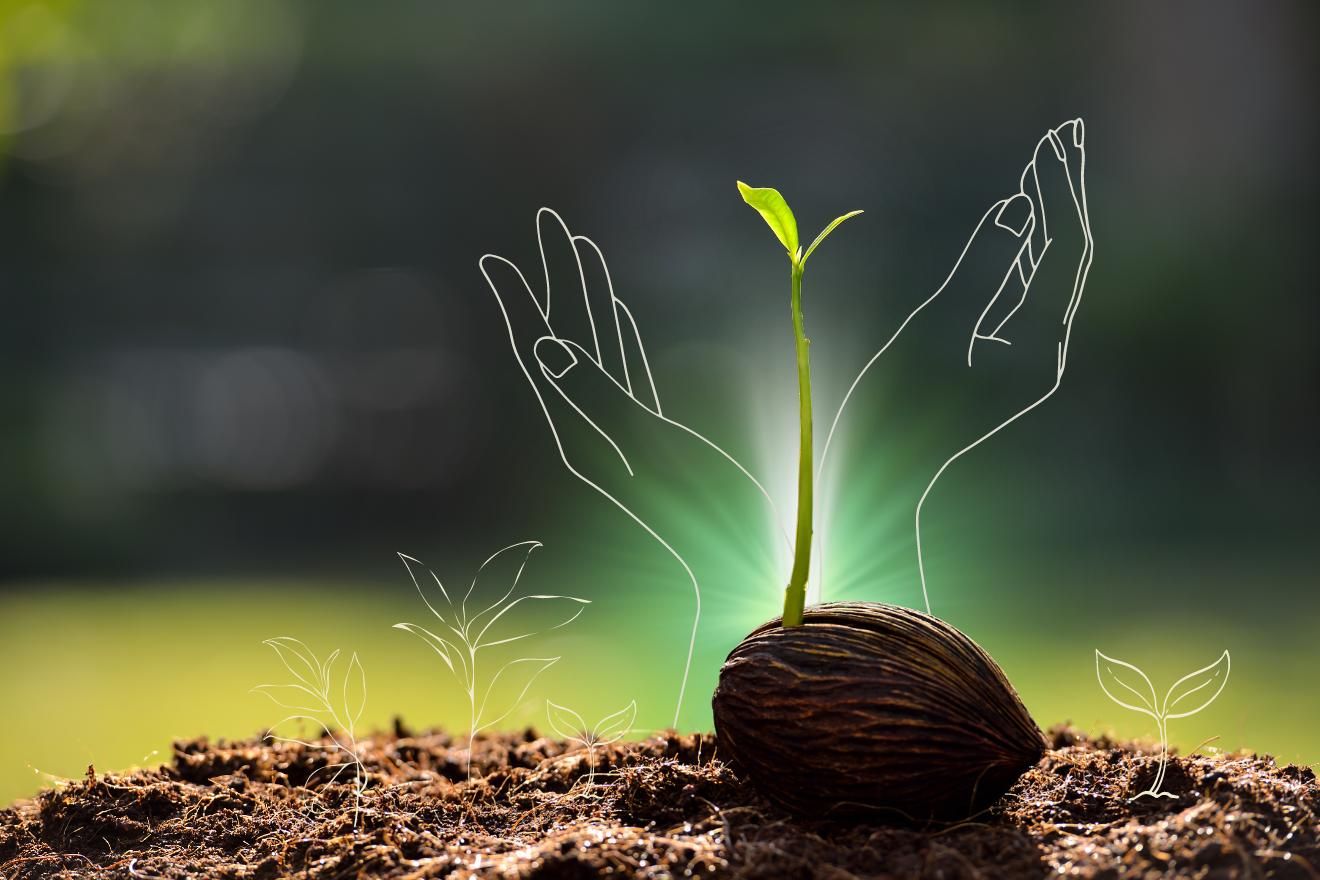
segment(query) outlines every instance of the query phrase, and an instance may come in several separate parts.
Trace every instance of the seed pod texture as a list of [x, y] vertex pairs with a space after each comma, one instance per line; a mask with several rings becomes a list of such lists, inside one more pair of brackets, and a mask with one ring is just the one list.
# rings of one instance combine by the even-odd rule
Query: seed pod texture
[[772, 801], [796, 815], [887, 818], [917, 822], [962, 819], [992, 803], [1043, 756], [1045, 739], [998, 665], [974, 641], [952, 626], [923, 612], [880, 603], [832, 603], [808, 609], [802, 626], [783, 628], [778, 618], [757, 628], [732, 651], [722, 668], [712, 704], [720, 754]]

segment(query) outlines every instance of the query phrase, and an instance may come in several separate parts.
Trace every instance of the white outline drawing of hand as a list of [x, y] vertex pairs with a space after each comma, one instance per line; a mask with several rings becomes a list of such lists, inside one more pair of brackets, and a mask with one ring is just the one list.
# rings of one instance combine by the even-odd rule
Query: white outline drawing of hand
[[[909, 388], [916, 399], [947, 407], [951, 400], [964, 410], [957, 426], [960, 433], [932, 460], [942, 461], [921, 493], [914, 512], [917, 564], [926, 611], [931, 612], [921, 541], [921, 510], [934, 485], [955, 461], [1048, 399], [1059, 387], [1065, 368], [1071, 331], [1093, 256], [1085, 180], [1084, 125], [1080, 117], [1045, 132], [1021, 175], [1018, 192], [992, 205], [981, 217], [944, 283], [912, 312], [855, 378], [830, 425], [817, 470], [823, 482], [829, 452], [846, 410], [855, 399], [875, 395], [886, 400], [859, 404], [893, 420], [890, 396], [895, 388]], [[924, 355], [913, 359], [891, 357], [880, 365], [884, 370], [916, 368], [917, 374], [891, 383], [865, 381], [883, 354], [905, 346]], [[822, 571], [826, 547], [823, 528], [820, 535]], [[961, 347], [945, 348], [948, 340], [963, 340]], [[1005, 409], [1004, 391], [1017, 398]]]
[[[537, 238], [545, 282], [539, 294], [514, 262], [494, 254], [485, 254], [478, 263], [502, 311], [515, 357], [542, 409], [562, 461], [573, 475], [618, 506], [668, 551], [682, 567], [693, 590], [694, 610], [673, 722], [677, 728], [687, 690], [700, 623], [703, 585], [719, 577], [719, 561], [704, 558], [695, 541], [686, 541], [683, 536], [704, 527], [690, 497], [681, 505], [666, 503], [681, 474], [700, 474], [711, 491], [733, 498], [731, 509], [745, 511], [765, 505], [768, 541], [774, 541], [780, 519], [766, 490], [740, 463], [714, 443], [689, 428], [665, 416], [635, 320], [626, 305], [617, 297], [601, 250], [587, 237], [572, 234], [557, 212], [544, 207], [537, 212]], [[758, 547], [730, 547], [726, 550], [772, 560], [777, 555]], [[729, 585], [744, 594], [749, 584]], [[771, 578], [765, 586], [777, 589], [778, 580]]]

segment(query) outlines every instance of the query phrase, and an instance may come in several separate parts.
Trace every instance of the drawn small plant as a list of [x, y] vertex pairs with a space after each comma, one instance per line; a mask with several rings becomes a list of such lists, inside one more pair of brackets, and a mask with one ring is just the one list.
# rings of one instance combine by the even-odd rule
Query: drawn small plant
[[[1195, 715], [1211, 704], [1223, 690], [1229, 677], [1231, 661], [1227, 650], [1213, 663], [1181, 678], [1170, 687], [1162, 703], [1158, 701], [1153, 684], [1143, 671], [1132, 664], [1108, 656], [1096, 650], [1097, 677], [1102, 689], [1109, 698], [1120, 706], [1149, 716], [1156, 721], [1160, 739], [1159, 769], [1150, 788], [1128, 799], [1134, 801], [1143, 796], [1173, 798], [1177, 795], [1159, 790], [1165, 778], [1168, 752], [1167, 721]], [[1178, 706], [1194, 696], [1201, 701]], [[1134, 697], [1138, 703], [1127, 702]], [[1121, 699], [1114, 691], [1124, 694]]]
[[[353, 770], [354, 808], [354, 828], [358, 824], [363, 796], [370, 779], [360, 757], [355, 732], [364, 710], [367, 693], [365, 673], [357, 654], [353, 652], [341, 683], [336, 681], [333, 668], [342, 653], [337, 648], [321, 661], [305, 643], [295, 638], [282, 636], [262, 642], [272, 648], [295, 681], [283, 684], [264, 684], [256, 686], [252, 691], [262, 693], [278, 705], [293, 712], [269, 728], [265, 737], [278, 742], [297, 743], [313, 749], [326, 749], [324, 738], [331, 740], [329, 751], [342, 755], [346, 760], [319, 769], [309, 776], [308, 781], [322, 770], [334, 770], [329, 782], [335, 782], [348, 768]], [[277, 728], [295, 721], [312, 723], [325, 732], [321, 741], [316, 743], [275, 734]]]
[[577, 743], [587, 750], [589, 772], [585, 782], [588, 787], [594, 784], [597, 748], [619, 742], [631, 730], [636, 717], [637, 708], [635, 699], [622, 709], [605, 716], [593, 726], [588, 726], [576, 711], [547, 700], [547, 715], [550, 728], [560, 738], [570, 743]]
[[[429, 645], [463, 686], [469, 709], [467, 773], [471, 778], [473, 744], [477, 734], [505, 720], [522, 702], [535, 679], [561, 658], [557, 657], [518, 657], [499, 665], [493, 675], [484, 675], [483, 652], [569, 625], [582, 613], [589, 600], [569, 596], [540, 594], [514, 596], [529, 557], [542, 544], [528, 540], [500, 549], [482, 564], [465, 594], [457, 603], [434, 573], [413, 557], [399, 554], [424, 604], [441, 625], [441, 634], [414, 623], [398, 623], [394, 628], [413, 633]], [[484, 570], [503, 554], [521, 551], [524, 555], [509, 587], [497, 600], [474, 613], [468, 608]], [[489, 704], [496, 687], [506, 677], [523, 682], [519, 693], [503, 712], [497, 713]], [[424, 569], [439, 592], [434, 603], [422, 585], [426, 578], [419, 579], [416, 569]], [[538, 607], [558, 622], [548, 626], [540, 624], [545, 618], [530, 611]]]

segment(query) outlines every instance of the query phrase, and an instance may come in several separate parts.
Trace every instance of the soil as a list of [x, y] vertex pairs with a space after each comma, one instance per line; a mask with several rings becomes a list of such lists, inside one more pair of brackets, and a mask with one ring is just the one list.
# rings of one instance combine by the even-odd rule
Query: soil
[[477, 739], [470, 781], [463, 741], [440, 733], [412, 734], [397, 723], [395, 732], [364, 739], [362, 758], [372, 777], [356, 812], [353, 786], [316, 771], [336, 761], [318, 748], [262, 742], [179, 742], [171, 766], [118, 775], [94, 772], [0, 812], [0, 876], [7, 878], [362, 878], [588, 878], [604, 876], [743, 878], [1028, 878], [1060, 875], [1093, 878], [1312, 878], [1320, 876], [1320, 791], [1313, 771], [1249, 755], [1196, 755], [1172, 759], [1165, 786], [1176, 798], [1126, 800], [1152, 779], [1156, 762], [1150, 745], [1091, 740], [1066, 727], [1050, 731], [1051, 751], [997, 803], [971, 821], [921, 828], [788, 818], [759, 797], [716, 753], [713, 737], [668, 735], [597, 749], [594, 780], [585, 751], [527, 733]]

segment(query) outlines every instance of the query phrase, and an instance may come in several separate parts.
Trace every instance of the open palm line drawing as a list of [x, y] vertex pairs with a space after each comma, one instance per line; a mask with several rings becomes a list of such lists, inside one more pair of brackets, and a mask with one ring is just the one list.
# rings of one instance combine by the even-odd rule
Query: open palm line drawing
[[[1022, 231], [1017, 233], [1022, 242], [993, 295], [987, 302], [975, 327], [971, 329], [967, 351], [967, 367], [972, 367], [974, 350], [978, 341], [1009, 345], [1013, 344], [999, 335], [1027, 300], [1031, 284], [1053, 241], [1049, 234], [1037, 164], [1038, 158], [1033, 157], [1024, 170], [1019, 182], [1019, 193], [995, 203], [982, 216], [940, 286], [908, 315], [885, 343], [864, 365], [847, 390], [831, 422], [816, 469], [818, 481], [823, 479], [830, 449], [841, 420], [855, 392], [871, 369], [918, 316], [942, 295], [958, 273], [978, 237], [990, 224], [999, 225], [999, 217], [1009, 202], [1020, 195], [1032, 199], [1034, 209]], [[1067, 162], [1063, 163], [1074, 208], [1080, 221], [1084, 246], [1061, 323], [1062, 337], [1057, 344], [1056, 371], [1053, 383], [1043, 395], [957, 451], [938, 468], [927, 484], [914, 510], [914, 525], [919, 576], [925, 610], [932, 614], [921, 542], [921, 518], [925, 503], [935, 485], [954, 462], [1040, 405], [1058, 390], [1064, 373], [1071, 330], [1093, 257], [1093, 241], [1090, 228], [1085, 182], [1085, 152], [1080, 152], [1077, 180]], [[981, 333], [981, 322], [993, 312], [1000, 299], [1011, 289], [1014, 274], [1022, 285], [1019, 299], [988, 333]], [[1065, 127], [1072, 126], [1080, 131], [1081, 120], [1074, 121], [1048, 133], [1037, 142], [1036, 155]], [[1035, 255], [1032, 244], [1037, 222], [1041, 228], [1044, 245]], [[817, 536], [822, 571], [825, 552], [824, 528]], [[1022, 261], [1026, 258], [1030, 271], [1023, 271]]]
[[[632, 456], [557, 383], [584, 358], [590, 371], [599, 372], [635, 412], [690, 435], [735, 467], [765, 502], [789, 552], [793, 543], [766, 488], [729, 453], [694, 430], [665, 416], [633, 314], [617, 296], [600, 247], [584, 236], [572, 234], [560, 216], [547, 207], [537, 212], [537, 241], [545, 282], [544, 300], [539, 299], [515, 262], [491, 253], [482, 257], [479, 266], [500, 307], [519, 368], [532, 387], [565, 467], [576, 477], [624, 511], [681, 565], [693, 591], [694, 612], [674, 717], [676, 727], [687, 689], [702, 612], [702, 591], [699, 576], [672, 541], [630, 505], [587, 473], [567, 448], [553, 410], [565, 409], [603, 440], [631, 479], [637, 472]], [[944, 283], [908, 316], [881, 349], [863, 366], [837, 410], [816, 468], [820, 474], [845, 409], [873, 365], [919, 314], [943, 294], [971, 247], [993, 216], [996, 225], [1006, 204], [1034, 189], [1034, 205], [1026, 228], [1012, 233], [1023, 240], [969, 334], [967, 357], [970, 368], [977, 343], [1011, 346], [999, 333], [1018, 313], [1051, 245], [1034, 157], [1020, 178], [1019, 194], [996, 203], [984, 214]], [[1052, 351], [1055, 363], [1051, 386], [1033, 400], [948, 458], [930, 480], [914, 511], [918, 564], [925, 610], [931, 611], [920, 536], [922, 506], [934, 485], [953, 462], [1043, 402], [1056, 391], [1062, 378], [1071, 326], [1089, 269], [1093, 249], [1087, 217], [1080, 119], [1048, 132], [1037, 144], [1037, 153], [1048, 143], [1064, 167], [1076, 216], [1067, 220], [1081, 224], [1084, 245], [1060, 325], [1061, 333]], [[557, 335], [552, 327], [551, 271], [544, 228], [549, 219], [571, 244], [576, 277], [570, 281], [581, 285], [588, 328], [584, 345]], [[608, 317], [595, 313], [583, 261], [584, 252], [599, 260], [608, 293]], [[1020, 278], [1020, 298], [993, 327], [981, 326], [1011, 289], [1014, 273]], [[572, 361], [560, 373], [549, 369], [540, 354], [543, 345], [560, 345]], [[1063, 154], [1057, 133], [1075, 127], [1072, 139], [1080, 158], [1076, 181]], [[521, 297], [535, 304], [534, 330], [527, 330], [511, 312], [510, 304]], [[498, 265], [512, 271], [515, 281], [505, 283], [517, 291], [503, 294], [491, 271]], [[611, 331], [618, 341], [619, 376], [606, 366], [606, 355], [615, 358]], [[825, 538], [819, 530], [813, 540], [819, 546]]]
[[[612, 280], [601, 249], [588, 237], [572, 234], [558, 212], [542, 207], [537, 214], [537, 239], [545, 280], [545, 302], [539, 302], [521, 269], [513, 261], [495, 254], [485, 254], [478, 263], [501, 309], [519, 367], [532, 387], [565, 467], [578, 479], [612, 502], [660, 544], [682, 567], [693, 589], [694, 609], [673, 724], [677, 727], [686, 691], [701, 618], [701, 591], [699, 580], [681, 553], [625, 503], [573, 464], [540, 386], [525, 362], [511, 316], [488, 265], [497, 261], [515, 272], [523, 293], [535, 303], [547, 333], [536, 340], [534, 348], [544, 340], [566, 341], [554, 334], [551, 323], [551, 279], [542, 227], [543, 219], [551, 217], [572, 244], [580, 283], [586, 292], [586, 278], [577, 246], [589, 246], [600, 261], [604, 273], [624, 374], [623, 382], [604, 369], [597, 323], [589, 301], [585, 303], [595, 354], [586, 354], [623, 396], [649, 416], [696, 439], [733, 465], [756, 489], [773, 512], [776, 506], [764, 486], [726, 450], [692, 429], [663, 415], [659, 396], [636, 322], [627, 306], [615, 295]], [[548, 383], [568, 407], [610, 445], [631, 478], [636, 472], [628, 457], [611, 436], [553, 382]], [[631, 357], [625, 339], [631, 339], [636, 357]], [[784, 530], [785, 545], [791, 547], [791, 540]]]

